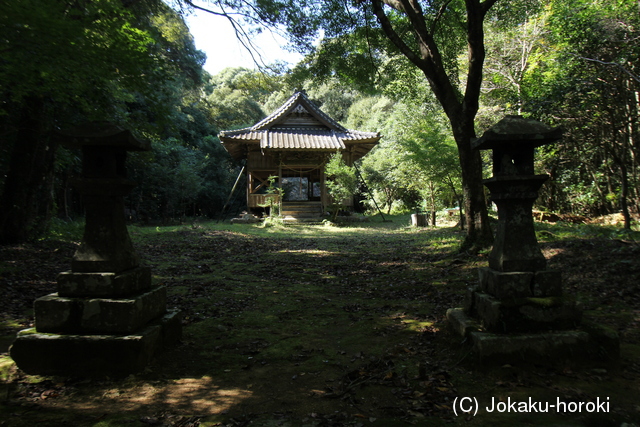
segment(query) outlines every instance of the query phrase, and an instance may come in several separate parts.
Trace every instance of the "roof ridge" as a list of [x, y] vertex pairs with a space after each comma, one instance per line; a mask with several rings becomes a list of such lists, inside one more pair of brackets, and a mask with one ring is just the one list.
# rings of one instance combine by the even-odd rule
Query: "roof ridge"
[[[253, 127], [247, 127], [238, 129], [231, 130], [227, 130], [219, 131], [218, 134], [219, 138], [221, 135], [222, 137], [235, 134], [238, 133], [245, 133], [253, 130]], [[255, 130], [256, 132], [260, 132], [260, 130]]]
[[289, 99], [273, 112], [269, 115], [248, 129], [255, 130], [263, 130], [262, 128], [268, 124], [274, 121], [282, 115], [288, 108], [292, 106], [300, 93], [301, 92], [297, 92], [292, 95]]
[[315, 116], [328, 127], [337, 129], [343, 131], [348, 131], [344, 127], [325, 113], [314, 103], [310, 100], [304, 91], [297, 91], [290, 98], [271, 114], [250, 128], [248, 129], [256, 131], [262, 130], [273, 125], [278, 120], [282, 118], [293, 110], [296, 105], [301, 105], [311, 114]]
[[332, 124], [339, 130], [344, 131], [348, 131], [346, 128], [341, 125], [327, 114], [322, 111], [317, 105], [310, 100], [306, 94], [307, 93], [303, 91], [301, 92], [300, 92], [302, 96], [307, 102], [317, 113], [321, 115], [328, 121]]

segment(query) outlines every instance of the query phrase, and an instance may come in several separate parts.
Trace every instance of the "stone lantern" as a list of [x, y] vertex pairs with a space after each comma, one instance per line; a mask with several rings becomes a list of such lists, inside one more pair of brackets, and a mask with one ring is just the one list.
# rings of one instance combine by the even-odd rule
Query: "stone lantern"
[[125, 160], [127, 152], [150, 150], [150, 145], [133, 137], [131, 133], [108, 123], [95, 123], [58, 135], [61, 144], [82, 150], [82, 175], [72, 183], [80, 193], [86, 212], [85, 230], [82, 241], [72, 259], [71, 270], [58, 275], [58, 292], [39, 298], [34, 302], [35, 328], [20, 332], [11, 349], [11, 356], [19, 367], [27, 373], [68, 375], [77, 374], [126, 374], [141, 370], [161, 347], [174, 344], [180, 339], [181, 321], [178, 311], [166, 311], [166, 287], [152, 285], [150, 268], [142, 266], [128, 234], [124, 212], [124, 198], [136, 185], [126, 178]]
[[507, 116], [490, 129], [479, 139], [472, 144], [475, 149], [493, 151], [493, 177], [484, 181], [485, 186], [491, 191], [491, 200], [497, 205], [499, 220], [493, 248], [489, 260], [490, 269], [501, 272], [530, 271], [540, 271], [545, 269], [546, 261], [539, 248], [535, 233], [532, 214], [532, 207], [544, 182], [548, 179], [548, 175], [534, 175], [534, 148], [555, 142], [561, 138], [561, 130], [550, 128], [542, 123], [517, 116]]
[[[493, 247], [489, 257], [489, 267], [479, 268], [479, 285], [468, 290], [464, 309], [451, 309], [447, 311], [448, 322], [461, 334], [468, 336], [481, 360], [504, 362], [526, 359], [533, 361], [564, 359], [570, 355], [587, 354], [600, 346], [594, 344], [594, 337], [603, 337], [608, 333], [581, 330], [582, 311], [573, 296], [564, 296], [562, 292], [562, 277], [559, 271], [549, 270], [536, 238], [532, 213], [533, 204], [538, 196], [538, 191], [549, 176], [534, 174], [534, 148], [555, 142], [562, 137], [561, 129], [549, 127], [543, 123], [518, 116], [507, 116], [487, 131], [473, 143], [474, 149], [493, 151], [493, 177], [483, 181], [491, 194], [491, 200], [498, 206], [498, 223]], [[617, 337], [611, 335], [601, 340], [608, 349], [609, 356], [618, 352]]]

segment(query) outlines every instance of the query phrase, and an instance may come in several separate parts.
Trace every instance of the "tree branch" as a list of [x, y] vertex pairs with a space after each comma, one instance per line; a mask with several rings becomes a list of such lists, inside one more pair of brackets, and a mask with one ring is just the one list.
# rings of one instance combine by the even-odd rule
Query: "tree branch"
[[[372, 0], [371, 2], [373, 11], [377, 18], [383, 30], [392, 42], [400, 51], [404, 56], [421, 69], [427, 65], [423, 58], [416, 54], [402, 39], [395, 30], [383, 9], [382, 3], [389, 4], [390, 2], [399, 5], [399, 2], [392, 0]], [[390, 5], [392, 7], [397, 10], [395, 7]]]
[[[450, 117], [459, 115], [461, 108], [457, 92], [444, 68], [443, 61], [437, 45], [431, 34], [426, 30], [426, 23], [421, 8], [415, 9], [413, 5], [417, 5], [417, 0], [399, 0], [403, 6], [403, 10], [410, 10], [407, 15], [409, 19], [420, 50], [420, 54], [413, 51], [402, 39], [393, 27], [388, 17], [385, 13], [382, 4], [391, 0], [371, 0], [372, 7], [386, 35], [399, 50], [406, 57], [424, 73], [434, 94], [442, 106], [446, 114]], [[397, 0], [392, 0], [397, 4]]]
[[579, 59], [591, 62], [594, 62], [602, 65], [613, 66], [617, 68], [634, 80], [640, 84], [640, 76], [636, 75], [622, 65], [618, 63], [612, 62], [608, 62], [591, 58], [584, 57], [574, 54], [570, 55], [574, 56]]
[[493, 6], [498, 0], [486, 0], [480, 5], [483, 11], [483, 19], [484, 17], [484, 16]]
[[[216, 16], [220, 16], [226, 18], [232, 26], [237, 40], [248, 52], [253, 62], [260, 68], [264, 68], [268, 67], [265, 63], [257, 47], [253, 42], [249, 34], [230, 13], [226, 11], [219, 1], [217, 5], [220, 8], [221, 12], [216, 11], [211, 9], [194, 4], [192, 0], [183, 0], [185, 4], [194, 9], [209, 13]], [[247, 15], [237, 14], [240, 16], [245, 16]]]
[[434, 19], [430, 32], [433, 34], [435, 33], [437, 24], [441, 18], [443, 16], [445, 11], [448, 6], [452, 1], [453, 0], [447, 0], [439, 9]]
[[383, 3], [400, 12], [405, 12], [404, 7], [401, 1], [399, 0], [382, 0], [382, 4]]
[[[372, 68], [374, 71], [375, 75], [379, 76], [380, 74], [379, 70], [374, 60], [373, 50], [371, 45], [370, 32], [369, 34], [370, 26], [366, 24], [365, 29], [365, 35], [367, 43], [368, 53], [369, 58], [371, 62]], [[363, 4], [362, 6], [362, 10], [365, 18], [365, 22], [369, 21], [368, 20], [367, 6]]]
[[467, 19], [467, 38], [469, 59], [469, 63], [467, 77], [467, 84], [464, 96], [463, 105], [463, 109], [468, 110], [474, 117], [479, 107], [479, 95], [481, 90], [484, 59], [485, 61], [484, 34], [483, 23], [487, 10], [487, 5], [492, 6], [497, 0], [485, 0], [484, 4], [476, 0], [465, 0]]
[[411, 23], [417, 36], [422, 44], [426, 46], [430, 44], [429, 42], [432, 35], [427, 28], [423, 10], [417, 0], [401, 0], [405, 5], [405, 12]]

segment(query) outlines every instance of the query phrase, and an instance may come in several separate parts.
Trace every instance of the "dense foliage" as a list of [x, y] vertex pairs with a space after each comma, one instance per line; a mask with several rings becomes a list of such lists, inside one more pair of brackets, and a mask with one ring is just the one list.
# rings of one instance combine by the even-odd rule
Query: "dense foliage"
[[333, 220], [337, 217], [340, 209], [346, 207], [345, 201], [349, 198], [352, 198], [357, 189], [358, 183], [355, 167], [346, 165], [341, 153], [334, 153], [325, 166], [328, 180], [327, 185], [329, 194], [333, 200], [334, 209], [333, 214]]
[[59, 141], [55, 132], [94, 121], [109, 121], [135, 132], [137, 136], [157, 142], [176, 135], [185, 144], [189, 142], [183, 132], [189, 128], [179, 123], [195, 116], [190, 110], [202, 79], [203, 54], [195, 49], [191, 35], [179, 15], [159, 0], [150, 0], [123, 3], [117, 0], [95, 0], [81, 3], [70, 1], [43, 2], [27, 0], [5, 4], [0, 19], [2, 60], [0, 64], [0, 125], [3, 135], [0, 150], [0, 191], [0, 242], [22, 241], [37, 236], [59, 210], [64, 215], [74, 214], [73, 197], [68, 189], [69, 176], [78, 169], [79, 154], [71, 151], [61, 152], [57, 159]]
[[[622, 212], [629, 228], [632, 213], [638, 213], [640, 206], [640, 138], [639, 105], [640, 83], [640, 16], [637, 3], [630, 1], [621, 2], [571, 1], [557, 0], [551, 3], [545, 16], [549, 30], [545, 38], [546, 44], [538, 47], [538, 56], [527, 76], [526, 109], [539, 117], [548, 118], [566, 129], [564, 140], [544, 156], [541, 165], [555, 177], [554, 185], [548, 187], [545, 203], [550, 210], [562, 210], [594, 215]], [[542, 63], [540, 56], [548, 58]]]
[[[423, 19], [412, 15], [407, 1], [365, 1], [346, 7], [344, 2], [324, 1], [321, 9], [312, 2], [258, 2], [253, 10], [234, 0], [210, 2], [174, 1], [170, 6], [159, 0], [107, 0], [42, 2], [27, 0], [5, 4], [0, 19], [0, 195], [0, 242], [18, 242], [38, 237], [52, 217], [69, 218], [82, 215], [82, 206], [69, 181], [79, 170], [80, 153], [60, 146], [55, 132], [94, 120], [113, 122], [152, 142], [152, 151], [129, 156], [129, 176], [140, 184], [126, 201], [130, 217], [148, 221], [171, 221], [193, 215], [216, 216], [224, 205], [241, 166], [233, 163], [216, 137], [218, 131], [250, 126], [281, 105], [296, 88], [304, 88], [321, 109], [350, 129], [382, 132], [383, 141], [357, 165], [368, 186], [359, 188], [372, 206], [374, 201], [387, 212], [407, 210], [433, 211], [457, 205], [478, 214], [487, 192], [478, 190], [477, 155], [466, 150], [468, 141], [507, 114], [519, 114], [565, 128], [563, 141], [537, 152], [537, 168], [551, 177], [537, 203], [539, 209], [583, 215], [599, 215], [622, 212], [628, 228], [640, 209], [639, 121], [640, 77], [640, 16], [637, 2], [584, 0], [453, 1], [414, 2], [412, 7], [423, 7]], [[260, 25], [279, 25], [308, 56], [293, 71], [275, 67], [260, 72], [231, 67], [212, 77], [202, 70], [205, 55], [197, 50], [179, 12], [201, 6], [220, 14], [227, 11], [241, 34], [248, 35]], [[465, 39], [472, 34], [481, 35], [483, 43]], [[320, 29], [323, 37], [314, 41]]]

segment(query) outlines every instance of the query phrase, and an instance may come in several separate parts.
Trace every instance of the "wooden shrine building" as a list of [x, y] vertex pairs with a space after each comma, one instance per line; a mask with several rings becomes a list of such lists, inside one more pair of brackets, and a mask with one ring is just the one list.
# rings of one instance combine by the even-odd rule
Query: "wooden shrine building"
[[276, 176], [278, 185], [282, 190], [282, 211], [283, 215], [294, 218], [321, 216], [330, 202], [325, 183], [325, 164], [333, 153], [340, 151], [347, 165], [351, 165], [370, 151], [379, 142], [380, 134], [376, 132], [363, 132], [346, 129], [322, 111], [302, 92], [297, 92], [272, 114], [251, 127], [238, 130], [220, 132], [219, 138], [230, 155], [237, 160], [246, 159], [247, 181], [247, 205], [250, 212], [257, 213], [263, 211], [268, 197], [274, 197], [266, 193], [269, 176]]

